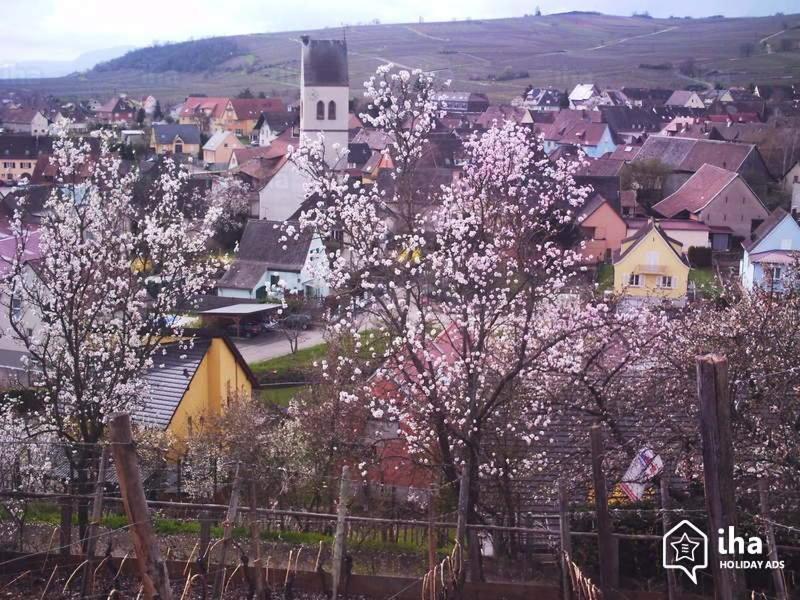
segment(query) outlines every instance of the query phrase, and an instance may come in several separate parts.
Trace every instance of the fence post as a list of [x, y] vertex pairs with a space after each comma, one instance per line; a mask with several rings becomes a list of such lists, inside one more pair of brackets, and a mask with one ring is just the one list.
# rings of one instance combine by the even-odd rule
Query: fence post
[[106, 470], [109, 453], [109, 449], [108, 445], [104, 445], [102, 451], [98, 468], [98, 472], [93, 500], [91, 516], [87, 530], [86, 547], [86, 565], [83, 571], [81, 583], [81, 597], [85, 597], [87, 593], [92, 593], [89, 589], [90, 578], [93, 571], [93, 559], [95, 552], [97, 537], [97, 531], [102, 516], [103, 498], [106, 476]]
[[256, 598], [260, 600], [262, 598], [264, 589], [263, 572], [261, 568], [261, 559], [260, 526], [257, 511], [257, 493], [255, 480], [250, 482], [250, 530], [251, 546], [250, 550], [252, 557], [251, 565], [253, 566]]
[[428, 571], [432, 572], [437, 562], [437, 546], [435, 524], [436, 507], [435, 504], [435, 489], [432, 484], [429, 489], [428, 523]]
[[593, 479], [594, 484], [596, 515], [598, 531], [598, 546], [600, 573], [600, 587], [606, 599], [612, 598], [612, 591], [617, 585], [618, 569], [615, 569], [615, 546], [610, 516], [608, 509], [608, 496], [605, 477], [602, 465], [604, 450], [602, 431], [599, 425], [595, 424], [590, 429]]
[[59, 550], [61, 555], [69, 555], [71, 551], [72, 518], [73, 512], [73, 503], [71, 498], [60, 498], [60, 521]]
[[166, 564], [162, 557], [153, 531], [132, 436], [130, 416], [124, 413], [117, 413], [111, 416], [109, 424], [110, 440], [113, 445], [113, 456], [124, 506], [131, 531], [142, 582], [144, 598], [150, 600], [157, 597], [161, 600], [171, 600], [172, 596]]
[[[733, 480], [733, 460], [727, 359], [721, 355], [709, 354], [696, 358], [697, 390], [700, 406], [700, 425], [703, 448], [703, 462], [706, 506], [709, 520], [709, 530], [713, 538], [716, 531], [736, 525], [735, 491]], [[712, 569], [716, 597], [725, 600], [739, 598], [736, 574], [732, 569], [720, 569], [717, 544], [711, 543], [709, 555]]]
[[[671, 503], [669, 495], [669, 490], [671, 475], [670, 466], [665, 460], [664, 465], [660, 478], [660, 495], [662, 515], [662, 524], [664, 535], [671, 527], [671, 517], [670, 513]], [[678, 590], [674, 569], [665, 569], [667, 581], [667, 596], [668, 600], [677, 600]]]
[[562, 572], [562, 591], [564, 600], [571, 600], [571, 590], [568, 560], [570, 560], [572, 555], [568, 493], [566, 483], [561, 479], [558, 484], [558, 505], [559, 515], [561, 560], [560, 560]]
[[230, 546], [238, 510], [241, 483], [240, 472], [240, 464], [237, 462], [228, 510], [223, 525], [224, 530], [219, 562], [219, 568], [215, 577], [214, 594], [217, 597], [222, 591], [221, 587], [224, 582], [220, 574], [224, 574], [227, 558], [227, 553]]
[[204, 511], [199, 514], [200, 526], [199, 556], [204, 556], [209, 546], [211, 538], [211, 528], [213, 521], [210, 511]]
[[[770, 561], [777, 564], [778, 556], [774, 531], [770, 517], [768, 498], [768, 482], [765, 476], [758, 480], [759, 491], [760, 511], [765, 527], [767, 539], [768, 551], [768, 556]], [[778, 600], [788, 600], [787, 591], [782, 569], [776, 567], [771, 568], [775, 593]]]
[[337, 595], [340, 591], [342, 579], [342, 572], [345, 556], [345, 544], [347, 505], [349, 498], [349, 490], [350, 486], [349, 475], [349, 467], [345, 465], [342, 469], [338, 504], [337, 509], [337, 520], [333, 552], [332, 579], [332, 585], [331, 600], [337, 600]]

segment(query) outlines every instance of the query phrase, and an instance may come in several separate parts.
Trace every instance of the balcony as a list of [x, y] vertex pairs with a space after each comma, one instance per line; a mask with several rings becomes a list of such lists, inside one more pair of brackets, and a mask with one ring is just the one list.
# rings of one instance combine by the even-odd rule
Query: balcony
[[660, 275], [668, 273], [668, 268], [666, 265], [648, 264], [639, 264], [634, 269], [634, 273], [639, 274], [645, 274]]

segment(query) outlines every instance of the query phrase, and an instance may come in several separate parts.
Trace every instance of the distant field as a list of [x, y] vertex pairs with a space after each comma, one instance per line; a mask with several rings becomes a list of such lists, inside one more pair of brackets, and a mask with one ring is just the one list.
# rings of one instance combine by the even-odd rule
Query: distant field
[[[374, 68], [384, 62], [436, 71], [443, 79], [452, 79], [454, 89], [486, 92], [493, 100], [506, 100], [518, 94], [529, 83], [569, 88], [579, 81], [592, 81], [605, 86], [684, 86], [697, 81], [679, 74], [677, 64], [693, 58], [702, 74], [696, 79], [705, 84], [744, 85], [752, 82], [777, 83], [800, 82], [800, 15], [728, 19], [657, 19], [584, 14], [559, 15], [492, 20], [359, 26], [346, 29], [350, 58], [351, 87], [354, 95]], [[139, 70], [115, 70], [41, 80], [0, 80], [0, 90], [19, 89], [49, 93], [64, 97], [108, 96], [114, 93], [151, 93], [167, 101], [179, 101], [189, 93], [233, 94], [247, 86], [253, 90], [294, 96], [298, 87], [299, 67], [298, 32], [230, 36], [241, 54], [207, 71], [196, 73], [152, 73]], [[499, 82], [486, 79], [504, 71], [528, 71], [528, 77]], [[308, 32], [313, 36], [341, 38], [342, 28]], [[671, 63], [676, 67], [667, 71], [640, 68], [640, 64]], [[767, 54], [767, 43], [774, 49], [794, 45], [794, 50]]]

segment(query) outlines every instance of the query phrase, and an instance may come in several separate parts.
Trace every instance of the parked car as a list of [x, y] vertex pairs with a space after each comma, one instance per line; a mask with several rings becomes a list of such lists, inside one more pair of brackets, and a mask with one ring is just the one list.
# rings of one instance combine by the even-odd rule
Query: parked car
[[284, 327], [292, 329], [306, 330], [310, 325], [311, 321], [311, 316], [306, 314], [291, 314], [281, 320], [280, 324]]
[[252, 338], [260, 335], [263, 331], [263, 325], [259, 322], [247, 322], [243, 323], [240, 323], [238, 327], [235, 323], [227, 327], [229, 335], [247, 338]]

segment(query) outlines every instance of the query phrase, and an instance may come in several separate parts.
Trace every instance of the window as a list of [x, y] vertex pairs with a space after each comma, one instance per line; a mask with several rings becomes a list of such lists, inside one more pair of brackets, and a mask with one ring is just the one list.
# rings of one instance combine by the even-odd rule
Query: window
[[174, 150], [176, 154], [180, 154], [183, 153], [183, 145], [181, 144], [175, 144], [174, 148], [176, 149]]
[[335, 120], [336, 118], [336, 104], [335, 102], [331, 100], [328, 104], [328, 120]]
[[270, 287], [274, 288], [279, 286], [280, 278], [278, 275], [271, 275], [270, 278]]
[[671, 276], [665, 275], [660, 277], [659, 282], [659, 287], [669, 289], [673, 288], [673, 277]]
[[794, 175], [793, 182], [796, 183], [800, 183], [800, 175]]
[[23, 305], [22, 294], [18, 290], [12, 295], [11, 302], [11, 318], [15, 323], [21, 318], [23, 309]]
[[638, 274], [631, 273], [629, 276], [628, 281], [628, 285], [632, 287], [640, 287], [640, 275]]
[[324, 120], [325, 116], [325, 107], [324, 102], [321, 100], [317, 102], [316, 109], [316, 116], [317, 120]]

